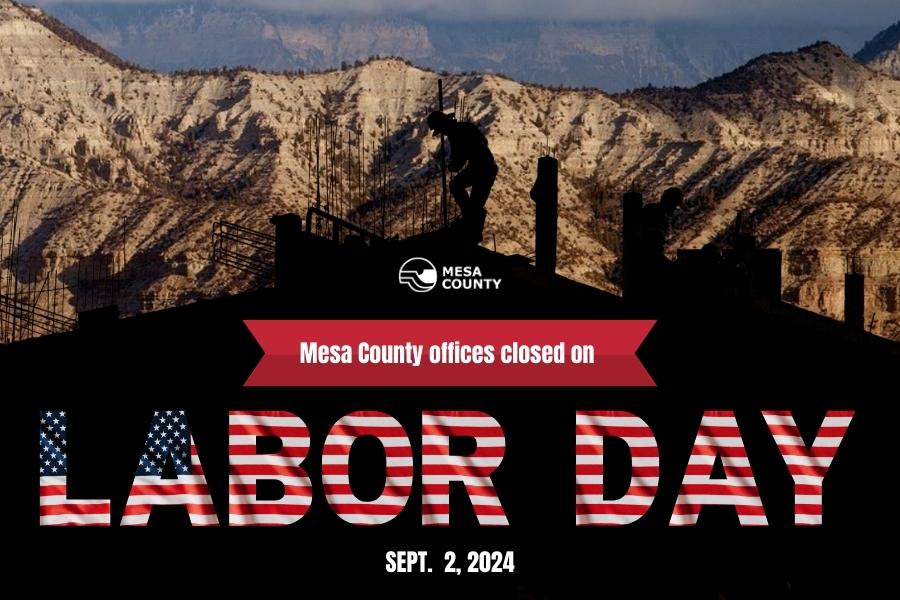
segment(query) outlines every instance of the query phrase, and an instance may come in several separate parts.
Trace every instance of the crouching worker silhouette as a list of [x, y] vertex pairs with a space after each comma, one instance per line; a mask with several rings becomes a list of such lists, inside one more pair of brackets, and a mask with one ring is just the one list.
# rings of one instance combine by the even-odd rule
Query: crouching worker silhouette
[[[436, 110], [428, 116], [428, 125], [434, 136], [444, 135], [449, 138], [451, 149], [451, 158], [449, 166], [450, 171], [461, 171], [450, 181], [449, 189], [460, 209], [462, 217], [458, 225], [462, 238], [478, 244], [482, 241], [486, 213], [485, 206], [498, 173], [498, 169], [485, 136], [474, 124], [468, 122], [458, 123], [454, 117]], [[471, 187], [471, 195], [467, 190]]]

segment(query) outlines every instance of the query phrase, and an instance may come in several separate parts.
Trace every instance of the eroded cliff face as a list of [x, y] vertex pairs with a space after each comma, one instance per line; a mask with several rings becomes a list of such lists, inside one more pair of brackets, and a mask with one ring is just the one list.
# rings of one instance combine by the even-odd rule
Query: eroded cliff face
[[[490, 203], [488, 229], [501, 252], [532, 254], [534, 207], [528, 196], [538, 156], [547, 139], [562, 162], [560, 200], [560, 269], [564, 275], [614, 290], [618, 249], [614, 209], [620, 191], [637, 184], [652, 199], [669, 185], [683, 185], [688, 199], [676, 222], [670, 250], [722, 240], [739, 212], [763, 244], [785, 250], [785, 298], [832, 317], [842, 314], [844, 262], [853, 255], [868, 275], [868, 322], [880, 333], [897, 337], [900, 229], [900, 82], [856, 63], [835, 46], [822, 43], [793, 53], [765, 56], [732, 73], [691, 89], [645, 90], [625, 95], [541, 88], [490, 75], [444, 77], [448, 102], [465, 93], [468, 116], [485, 128], [502, 170]], [[367, 145], [377, 144], [387, 123], [392, 134], [393, 181], [415, 177], [433, 168], [436, 145], [422, 121], [433, 105], [438, 75], [397, 60], [377, 60], [356, 68], [305, 76], [270, 75], [247, 71], [171, 77], [129, 68], [95, 51], [76, 35], [51, 31], [31, 10], [0, 0], [0, 230], [8, 231], [17, 213], [23, 261], [44, 272], [67, 257], [125, 250], [126, 312], [159, 308], [256, 285], [249, 276], [209, 264], [211, 224], [219, 218], [266, 230], [271, 214], [304, 211], [315, 186], [310, 177], [308, 121], [317, 114], [327, 114], [362, 135]]]

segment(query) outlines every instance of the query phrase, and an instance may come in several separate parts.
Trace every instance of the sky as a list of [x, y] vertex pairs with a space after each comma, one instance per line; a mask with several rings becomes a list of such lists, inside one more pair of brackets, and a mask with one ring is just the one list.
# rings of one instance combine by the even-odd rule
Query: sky
[[[377, 15], [414, 14], [461, 20], [476, 18], [554, 19], [572, 21], [625, 20], [678, 21], [702, 21], [734, 24], [748, 21], [783, 25], [787, 22], [817, 23], [828, 26], [888, 26], [900, 19], [900, 0], [213, 0], [223, 4], [252, 5], [266, 9], [288, 10], [320, 15], [360, 13]], [[188, 4], [190, 0], [30, 0], [37, 5], [76, 3], [111, 3], [127, 5], [168, 4]]]

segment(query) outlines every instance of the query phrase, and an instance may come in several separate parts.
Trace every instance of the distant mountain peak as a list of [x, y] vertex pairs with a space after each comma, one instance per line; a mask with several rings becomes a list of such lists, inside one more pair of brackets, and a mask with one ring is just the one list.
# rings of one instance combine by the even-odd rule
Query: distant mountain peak
[[11, 0], [0, 0], [0, 8], [16, 10], [21, 11], [21, 16], [31, 20], [41, 25], [62, 40], [78, 49], [99, 59], [108, 64], [121, 69], [143, 71], [147, 70], [122, 59], [68, 26], [58, 19], [50, 15], [39, 8], [22, 4]]
[[860, 62], [875, 70], [896, 78], [900, 78], [900, 21], [881, 32], [868, 42], [855, 57]]
[[900, 21], [899, 21], [881, 32], [865, 44], [865, 46], [856, 54], [855, 58], [861, 62], [866, 64], [874, 60], [884, 53], [897, 49], [900, 44]]

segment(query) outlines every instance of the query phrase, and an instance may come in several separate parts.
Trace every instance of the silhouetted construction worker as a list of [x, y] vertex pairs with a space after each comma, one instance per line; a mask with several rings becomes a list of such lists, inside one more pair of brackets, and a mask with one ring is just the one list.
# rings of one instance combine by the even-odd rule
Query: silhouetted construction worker
[[[461, 228], [464, 239], [481, 243], [486, 215], [485, 206], [498, 173], [498, 169], [485, 136], [474, 124], [468, 122], [458, 123], [453, 116], [436, 110], [430, 114], [427, 122], [434, 136], [444, 135], [448, 137], [451, 147], [450, 171], [460, 171], [450, 182], [449, 188], [462, 213]], [[466, 190], [471, 187], [471, 194]]]

